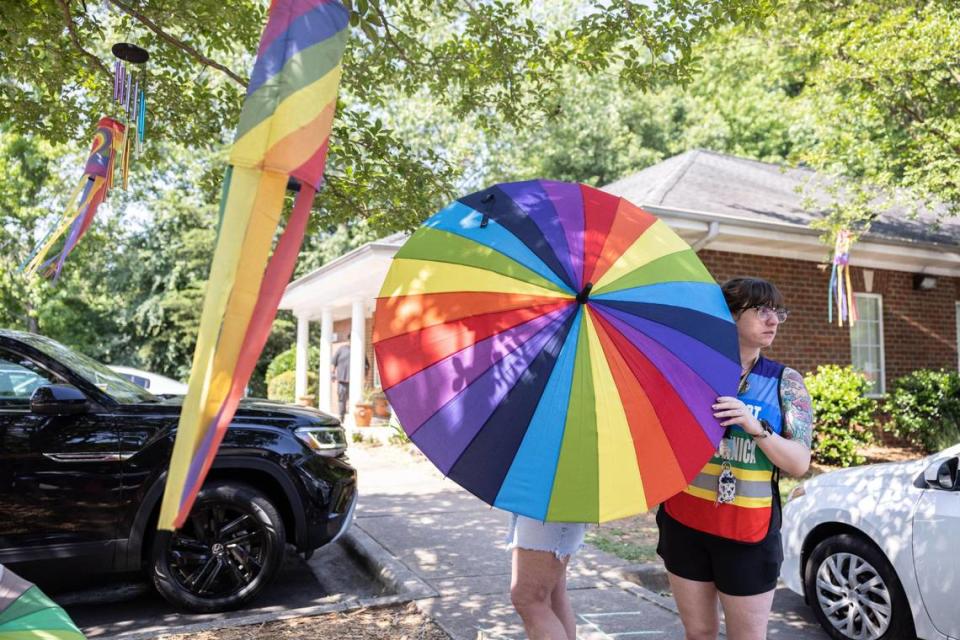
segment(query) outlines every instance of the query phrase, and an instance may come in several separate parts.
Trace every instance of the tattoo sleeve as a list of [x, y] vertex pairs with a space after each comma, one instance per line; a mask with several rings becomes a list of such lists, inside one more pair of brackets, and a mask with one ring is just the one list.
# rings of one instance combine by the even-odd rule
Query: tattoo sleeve
[[801, 375], [793, 369], [786, 368], [782, 376], [780, 389], [781, 403], [784, 421], [783, 436], [789, 439], [803, 443], [809, 448], [811, 447], [814, 417], [811, 398], [806, 388]]

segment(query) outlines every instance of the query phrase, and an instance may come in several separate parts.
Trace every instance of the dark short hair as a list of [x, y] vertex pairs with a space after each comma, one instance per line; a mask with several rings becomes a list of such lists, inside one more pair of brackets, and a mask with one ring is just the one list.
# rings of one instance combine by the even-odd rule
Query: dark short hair
[[721, 287], [727, 305], [733, 315], [750, 308], [760, 306], [767, 306], [779, 309], [785, 308], [785, 301], [783, 296], [776, 286], [767, 280], [751, 277], [735, 277], [724, 282]]

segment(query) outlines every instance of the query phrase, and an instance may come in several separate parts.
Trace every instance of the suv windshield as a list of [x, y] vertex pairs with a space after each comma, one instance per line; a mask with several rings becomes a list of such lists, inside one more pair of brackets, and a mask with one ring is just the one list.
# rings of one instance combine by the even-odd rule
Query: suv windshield
[[121, 404], [128, 404], [160, 401], [157, 397], [145, 389], [125, 379], [104, 365], [80, 353], [73, 351], [58, 343], [42, 336], [33, 334], [17, 336], [24, 342], [67, 366], [86, 381], [92, 384]]

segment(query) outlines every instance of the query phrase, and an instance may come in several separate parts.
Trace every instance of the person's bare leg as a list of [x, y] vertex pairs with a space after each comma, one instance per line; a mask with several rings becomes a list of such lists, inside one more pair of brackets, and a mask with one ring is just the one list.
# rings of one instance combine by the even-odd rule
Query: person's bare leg
[[689, 580], [668, 572], [669, 583], [683, 623], [687, 640], [714, 640], [718, 637], [720, 625], [718, 603], [718, 593], [713, 582], [706, 582]]
[[774, 590], [765, 593], [751, 596], [732, 596], [720, 592], [719, 597], [724, 611], [727, 639], [732, 640], [764, 640], [766, 636], [767, 626], [773, 602]]
[[558, 618], [566, 631], [568, 640], [576, 640], [576, 618], [569, 597], [567, 590], [567, 581], [566, 572], [570, 557], [568, 556], [563, 559], [563, 571], [560, 580], [554, 588], [551, 597], [551, 607], [554, 613]]
[[514, 548], [513, 553], [513, 560], [511, 594], [512, 603], [523, 621], [529, 640], [568, 640], [566, 629], [560, 619], [554, 612], [551, 605], [551, 595], [565, 573], [565, 565], [551, 552]]

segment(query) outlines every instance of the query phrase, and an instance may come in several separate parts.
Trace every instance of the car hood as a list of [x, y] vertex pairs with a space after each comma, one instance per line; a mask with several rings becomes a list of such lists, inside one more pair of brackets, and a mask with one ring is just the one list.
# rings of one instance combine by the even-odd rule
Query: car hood
[[307, 420], [312, 424], [339, 425], [339, 420], [335, 417], [311, 407], [282, 403], [260, 398], [244, 398], [240, 402], [237, 412], [238, 417], [249, 415], [274, 417], [293, 416]]
[[911, 477], [921, 474], [934, 460], [960, 454], [960, 445], [956, 445], [943, 451], [919, 459], [900, 462], [883, 463], [866, 465], [833, 471], [821, 474], [803, 482], [808, 487], [844, 486], [848, 487], [861, 486], [859, 482], [871, 480], [875, 481], [890, 478], [898, 478]]
[[[294, 420], [297, 424], [308, 425], [339, 425], [339, 420], [335, 417], [310, 407], [289, 404], [258, 398], [242, 398], [239, 403], [234, 420], [236, 422], [244, 422], [248, 419], [273, 419]], [[160, 402], [135, 406], [140, 410], [154, 412], [158, 410], [168, 410], [172, 413], [179, 412], [185, 397], [177, 394], [167, 396], [159, 396]]]

